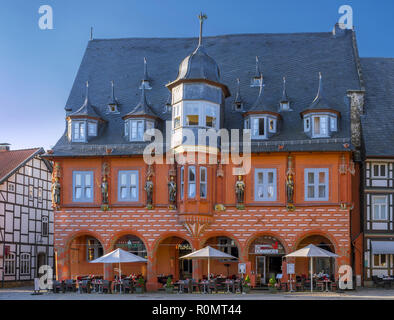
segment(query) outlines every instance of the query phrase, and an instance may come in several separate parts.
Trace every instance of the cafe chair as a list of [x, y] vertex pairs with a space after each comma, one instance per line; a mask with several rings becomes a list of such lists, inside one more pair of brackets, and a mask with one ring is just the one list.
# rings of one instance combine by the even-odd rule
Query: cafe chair
[[65, 293], [66, 291], [65, 285], [64, 285], [63, 281], [61, 281], [53, 280], [53, 291], [54, 293], [58, 293], [60, 292]]
[[90, 293], [91, 291], [91, 284], [90, 280], [82, 280], [81, 283], [81, 288], [82, 292]]
[[68, 291], [72, 292], [76, 292], [77, 291], [76, 282], [75, 280], [69, 279], [70, 280], [65, 280], [65, 289], [68, 293]]
[[103, 294], [104, 292], [107, 293], [111, 294], [112, 292], [111, 286], [112, 282], [112, 281], [107, 280], [103, 280], [102, 289]]
[[374, 284], [376, 288], [380, 287], [384, 288], [385, 286], [385, 281], [377, 276], [372, 276], [372, 279]]
[[133, 293], [134, 289], [134, 285], [132, 280], [130, 280], [126, 279], [128, 280], [123, 280], [123, 285], [124, 293], [129, 292], [129, 293]]
[[211, 279], [209, 282], [208, 288], [210, 293], [212, 293], [214, 290], [216, 294], [217, 293], [218, 293], [217, 279]]

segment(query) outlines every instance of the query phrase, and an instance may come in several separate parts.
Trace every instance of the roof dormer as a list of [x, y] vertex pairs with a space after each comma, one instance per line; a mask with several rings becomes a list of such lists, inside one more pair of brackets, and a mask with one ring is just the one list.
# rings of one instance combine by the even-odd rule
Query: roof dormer
[[304, 132], [311, 138], [326, 138], [331, 137], [333, 133], [338, 131], [338, 123], [340, 116], [340, 112], [332, 108], [332, 103], [325, 97], [323, 93], [323, 88], [322, 75], [323, 74], [319, 73], [319, 83], [318, 92], [315, 98], [311, 104], [308, 108], [301, 112], [301, 116], [304, 122]]
[[69, 114], [67, 118], [68, 128], [68, 137], [69, 141], [74, 142], [88, 142], [90, 139], [98, 136], [98, 132], [99, 124], [105, 122], [98, 114], [95, 109], [95, 107], [91, 105], [89, 97], [89, 83], [87, 80], [86, 85], [86, 95], [84, 103], [78, 110], [74, 112]]
[[258, 56], [256, 56], [255, 69], [255, 74], [252, 78], [251, 81], [251, 87], [260, 87], [262, 83], [263, 79], [263, 75], [261, 70]]
[[114, 82], [112, 79], [111, 84], [111, 95], [109, 100], [108, 105], [107, 113], [114, 114], [119, 114], [119, 112], [118, 108], [119, 104], [116, 98], [115, 99], [114, 86]]
[[251, 129], [251, 139], [253, 140], [268, 139], [279, 132], [279, 122], [281, 118], [280, 114], [276, 111], [277, 107], [275, 107], [266, 103], [264, 98], [264, 83], [261, 75], [261, 78], [259, 94], [254, 104], [248, 111], [243, 114], [244, 118], [244, 129]]

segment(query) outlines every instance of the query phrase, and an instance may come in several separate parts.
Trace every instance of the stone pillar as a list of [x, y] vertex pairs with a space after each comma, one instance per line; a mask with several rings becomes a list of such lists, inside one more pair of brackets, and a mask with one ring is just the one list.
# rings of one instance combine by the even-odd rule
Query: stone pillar
[[157, 265], [152, 252], [148, 254], [147, 261], [147, 278], [146, 287], [147, 291], [157, 291], [159, 287], [159, 284], [157, 280]]
[[[192, 278], [196, 280], [201, 279], [202, 279], [202, 261], [200, 260], [193, 260], [192, 262], [193, 270], [192, 274]], [[193, 250], [197, 250], [201, 249], [199, 240], [200, 239], [194, 238], [191, 243]]]
[[70, 278], [70, 271], [69, 267], [70, 267], [69, 263], [70, 263], [69, 259], [69, 255], [67, 251], [62, 247], [56, 247], [57, 255], [57, 268], [56, 266], [57, 278], [59, 280], [63, 280], [69, 278]]

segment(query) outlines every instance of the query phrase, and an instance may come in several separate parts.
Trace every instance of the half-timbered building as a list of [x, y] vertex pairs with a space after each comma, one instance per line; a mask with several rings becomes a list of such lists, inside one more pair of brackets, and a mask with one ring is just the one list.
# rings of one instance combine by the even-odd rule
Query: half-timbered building
[[[363, 91], [355, 32], [336, 25], [333, 32], [317, 33], [227, 35], [203, 38], [155, 39], [94, 39], [89, 42], [66, 106], [66, 128], [55, 147], [45, 155], [55, 163], [54, 175], [59, 184], [59, 194], [55, 214], [55, 244], [57, 255], [57, 278], [62, 279], [94, 274], [113, 277], [113, 267], [88, 263], [93, 259], [118, 247], [148, 258], [147, 264], [123, 266], [123, 273], [140, 272], [147, 278], [147, 288], [153, 290], [159, 287], [158, 279], [171, 274], [176, 279], [189, 277], [200, 278], [207, 273], [206, 263], [182, 261], [179, 257], [208, 244], [237, 257], [244, 263], [254, 286], [266, 284], [270, 277], [286, 273], [284, 255], [312, 243], [339, 255], [338, 260], [315, 259], [315, 272], [326, 272], [337, 279], [340, 265], [354, 265], [355, 274], [362, 276], [361, 251], [353, 249], [360, 234], [358, 180], [361, 141], [360, 124]], [[251, 170], [235, 171], [241, 168], [236, 162], [222, 163], [224, 142], [213, 147], [204, 140], [186, 139], [187, 133], [199, 130], [237, 129], [251, 136], [250, 143], [241, 142], [232, 146], [251, 147]], [[147, 153], [157, 155], [163, 154], [164, 164], [148, 164], [143, 154], [150, 141], [145, 141], [143, 133], [152, 128], [162, 131], [164, 141]], [[166, 161], [171, 154], [183, 155], [187, 150], [202, 158], [217, 154], [219, 162], [209, 163]], [[238, 272], [236, 261], [219, 260], [212, 263], [211, 272], [232, 275]], [[308, 274], [307, 260], [295, 259], [296, 274]], [[176, 195], [171, 191], [176, 183]]]
[[366, 284], [372, 284], [372, 277], [394, 276], [394, 227], [393, 214], [394, 178], [393, 172], [394, 168], [394, 141], [393, 128], [394, 118], [393, 114], [394, 106], [394, 58], [366, 58], [361, 61], [366, 88], [365, 113], [362, 118], [362, 127], [365, 153], [362, 174], [362, 200], [364, 232], [364, 245], [365, 255], [364, 259]]
[[39, 270], [42, 265], [54, 266], [54, 219], [51, 198], [52, 165], [49, 161], [40, 157], [45, 153], [43, 148], [19, 150], [11, 150], [8, 144], [0, 144], [0, 280], [3, 286], [29, 284], [34, 278], [39, 277]]

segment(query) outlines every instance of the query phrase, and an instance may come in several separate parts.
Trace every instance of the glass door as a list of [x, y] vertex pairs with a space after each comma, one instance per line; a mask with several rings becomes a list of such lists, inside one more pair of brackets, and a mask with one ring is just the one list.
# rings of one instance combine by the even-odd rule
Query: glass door
[[262, 285], [266, 283], [266, 257], [264, 256], [256, 256], [256, 275], [259, 280], [260, 278], [260, 285]]

